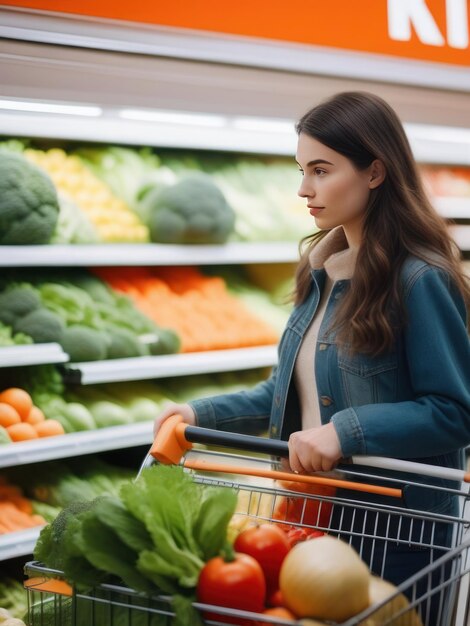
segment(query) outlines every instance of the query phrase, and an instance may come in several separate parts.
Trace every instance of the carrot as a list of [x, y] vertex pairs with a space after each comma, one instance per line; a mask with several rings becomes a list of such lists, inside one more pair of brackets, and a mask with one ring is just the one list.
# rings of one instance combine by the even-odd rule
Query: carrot
[[2, 525], [3, 533], [7, 533], [14, 532], [18, 530], [22, 530], [26, 527], [22, 525], [9, 519], [5, 519], [2, 521]]
[[38, 437], [38, 435], [34, 427], [30, 424], [24, 422], [20, 422], [7, 427], [7, 431], [13, 442], [24, 441], [34, 439]]
[[19, 497], [14, 497], [9, 500], [20, 511], [29, 515], [32, 515], [33, 511], [33, 507], [31, 501], [24, 497], [18, 496]]
[[65, 434], [63, 427], [57, 420], [49, 419], [33, 425], [38, 437], [47, 437], [52, 436], [61, 435]]
[[0, 503], [5, 504], [13, 504], [18, 510], [31, 516], [33, 509], [31, 501], [23, 496], [23, 491], [17, 486], [9, 484], [5, 476], [0, 476]]
[[19, 510], [13, 503], [1, 502], [0, 505], [0, 511], [2, 514], [2, 522], [6, 523], [5, 520], [9, 520], [13, 522], [23, 523], [30, 526], [35, 525], [39, 522], [44, 524], [44, 519], [40, 516], [29, 515]]
[[30, 516], [20, 511], [12, 503], [0, 503], [0, 516], [4, 527], [11, 531], [22, 529], [38, 525], [37, 521], [32, 520]]
[[2, 518], [2, 523], [1, 521], [2, 528], [2, 532], [5, 533], [14, 532], [26, 528], [22, 520], [21, 522], [15, 519], [10, 516], [10, 512], [8, 510], [5, 512], [1, 512]]
[[0, 393], [0, 401], [8, 404], [14, 408], [19, 414], [21, 419], [24, 420], [28, 415], [33, 405], [31, 397], [24, 389], [11, 387]]
[[181, 337], [181, 352], [199, 351], [276, 344], [279, 336], [262, 320], [258, 318], [240, 301], [229, 293], [226, 283], [221, 277], [206, 277], [195, 267], [173, 267], [169, 266], [151, 270], [142, 268], [124, 268], [117, 276], [116, 271], [106, 267], [94, 271], [116, 289], [121, 290], [130, 297], [138, 309], [160, 326], [172, 329]]
[[13, 532], [17, 530], [22, 530], [25, 528], [34, 528], [34, 526], [41, 526], [46, 523], [45, 519], [40, 516], [31, 516], [16, 509], [16, 511], [7, 511], [2, 515], [0, 512], [0, 520], [5, 532]]

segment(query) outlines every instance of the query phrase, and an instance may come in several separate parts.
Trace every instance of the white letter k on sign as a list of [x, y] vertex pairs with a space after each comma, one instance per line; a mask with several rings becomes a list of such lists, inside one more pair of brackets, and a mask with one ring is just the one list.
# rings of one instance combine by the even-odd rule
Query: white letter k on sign
[[425, 44], [436, 46], [445, 46], [445, 40], [440, 31], [430, 11], [426, 4], [425, 0], [388, 0], [388, 19], [389, 35], [392, 39], [400, 41], [409, 41], [411, 38], [411, 26], [412, 24], [419, 39]]

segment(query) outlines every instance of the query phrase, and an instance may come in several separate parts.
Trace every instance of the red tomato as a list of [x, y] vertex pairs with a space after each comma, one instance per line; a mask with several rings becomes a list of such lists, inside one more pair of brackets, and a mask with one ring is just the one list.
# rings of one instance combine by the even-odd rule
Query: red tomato
[[284, 605], [284, 599], [282, 593], [280, 589], [279, 589], [269, 596], [267, 603], [269, 607], [283, 607]]
[[284, 528], [284, 529], [291, 548], [295, 545], [300, 542], [319, 537], [323, 536], [325, 533], [321, 531], [315, 529], [299, 527], [292, 526], [288, 526]]
[[[287, 620], [296, 620], [296, 616], [287, 609], [283, 607], [274, 607], [276, 608], [271, 608], [264, 611], [263, 614], [267, 616], [274, 617]], [[264, 622], [257, 622], [257, 626], [273, 626], [272, 623]]]
[[266, 523], [242, 531], [237, 537], [234, 544], [235, 551], [250, 555], [257, 560], [263, 570], [266, 581], [266, 586], [268, 597], [273, 592], [279, 588], [279, 574], [281, 567], [283, 561], [290, 549], [290, 544], [285, 533], [276, 525]]
[[336, 489], [329, 486], [313, 484], [305, 484], [293, 481], [280, 481], [281, 486], [288, 490], [300, 492], [298, 496], [284, 496], [277, 499], [276, 506], [273, 517], [275, 519], [289, 522], [307, 524], [313, 526], [328, 527], [332, 510], [332, 503], [320, 500], [314, 500], [303, 498], [301, 494], [309, 494], [321, 496], [334, 496], [336, 493]]
[[[197, 588], [197, 598], [199, 602], [260, 613], [263, 611], [266, 592], [266, 585], [264, 575], [260, 565], [255, 559], [246, 554], [235, 553], [235, 558], [231, 561], [226, 561], [221, 557], [216, 557], [209, 560], [202, 569], [199, 578]], [[205, 618], [225, 623], [247, 624], [247, 620], [238, 620], [232, 617], [225, 617], [212, 613], [206, 613]]]

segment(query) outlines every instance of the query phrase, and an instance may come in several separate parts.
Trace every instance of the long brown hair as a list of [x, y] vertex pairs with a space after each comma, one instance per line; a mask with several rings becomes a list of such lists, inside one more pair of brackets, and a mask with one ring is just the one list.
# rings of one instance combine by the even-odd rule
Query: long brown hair
[[[390, 350], [399, 331], [405, 322], [405, 313], [400, 284], [400, 272], [405, 259], [410, 255], [414, 255], [446, 271], [464, 296], [468, 309], [470, 301], [470, 286], [463, 272], [457, 247], [449, 235], [446, 222], [432, 206], [425, 193], [410, 146], [399, 118], [390, 106], [378, 96], [363, 92], [345, 92], [336, 95], [307, 112], [296, 125], [296, 131], [307, 135], [348, 158], [359, 171], [366, 168], [377, 158], [385, 165], [386, 175], [383, 184], [371, 191], [363, 225], [363, 237], [350, 287], [338, 308], [333, 327], [337, 330], [337, 341], [354, 352], [361, 352], [376, 355]], [[297, 305], [306, 298], [311, 287], [309, 252], [329, 231], [322, 231], [301, 240], [301, 259], [297, 268], [294, 300]]]

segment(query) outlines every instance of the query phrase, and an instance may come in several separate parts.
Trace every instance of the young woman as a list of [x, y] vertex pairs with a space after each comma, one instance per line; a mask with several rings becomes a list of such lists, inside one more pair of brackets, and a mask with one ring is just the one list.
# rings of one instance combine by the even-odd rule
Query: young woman
[[[408, 459], [448, 467], [461, 467], [462, 449], [470, 443], [470, 344], [467, 328], [467, 311], [470, 301], [470, 289], [446, 225], [427, 199], [402, 125], [388, 103], [367, 92], [340, 93], [306, 113], [297, 124], [298, 144], [296, 159], [303, 176], [299, 194], [305, 201], [319, 232], [303, 240], [303, 250], [296, 275], [295, 306], [279, 345], [279, 363], [268, 380], [249, 391], [217, 396], [167, 408], [156, 420], [156, 429], [171, 415], [179, 412], [187, 423], [229, 431], [260, 432], [268, 430], [270, 437], [289, 440], [289, 467], [296, 472], [330, 471], [341, 458], [365, 454]], [[431, 558], [397, 546], [395, 562], [390, 547], [387, 558], [391, 565], [383, 576], [396, 584], [421, 568]], [[455, 513], [455, 504], [445, 491], [420, 490], [410, 496], [409, 507], [440, 513]], [[444, 546], [450, 538], [441, 537]], [[447, 527], [435, 531], [447, 533]]]

